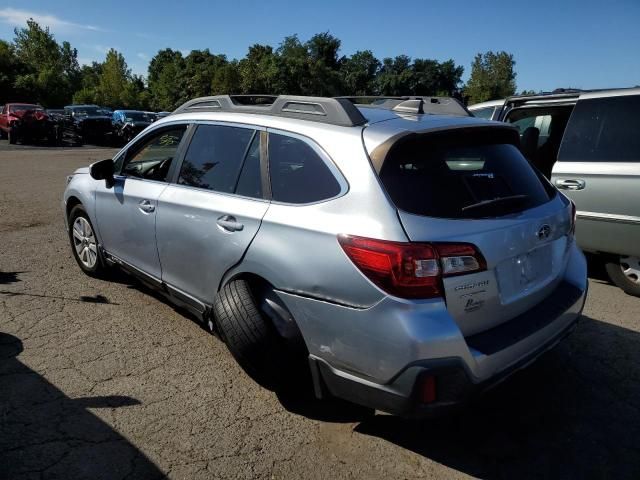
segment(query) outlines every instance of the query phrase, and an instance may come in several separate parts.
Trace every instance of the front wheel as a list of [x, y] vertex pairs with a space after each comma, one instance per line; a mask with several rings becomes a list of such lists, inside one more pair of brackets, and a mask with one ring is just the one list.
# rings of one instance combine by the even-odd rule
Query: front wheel
[[69, 217], [69, 236], [74, 257], [80, 267], [86, 274], [96, 277], [101, 277], [105, 275], [107, 270], [102, 258], [96, 236], [91, 222], [86, 211], [82, 205], [76, 205], [71, 211]]
[[628, 256], [621, 256], [611, 258], [605, 262], [605, 267], [610, 280], [617, 286], [628, 294], [635, 296], [640, 297], [640, 257]]

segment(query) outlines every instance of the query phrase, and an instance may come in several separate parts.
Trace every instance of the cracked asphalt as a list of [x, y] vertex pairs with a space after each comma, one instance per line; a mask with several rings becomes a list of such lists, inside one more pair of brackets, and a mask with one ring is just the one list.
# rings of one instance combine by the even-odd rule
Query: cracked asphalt
[[67, 173], [90, 162], [111, 156], [113, 150], [86, 147], [77, 149], [12, 147], [0, 142], [0, 479], [269, 478], [407, 478], [640, 478], [640, 301], [608, 284], [594, 267], [585, 314], [576, 331], [559, 346], [458, 414], [417, 423], [344, 405], [281, 397], [257, 385], [240, 369], [219, 339], [205, 332], [192, 318], [161, 300], [124, 275], [109, 283], [84, 276], [73, 259], [63, 225], [60, 201]]

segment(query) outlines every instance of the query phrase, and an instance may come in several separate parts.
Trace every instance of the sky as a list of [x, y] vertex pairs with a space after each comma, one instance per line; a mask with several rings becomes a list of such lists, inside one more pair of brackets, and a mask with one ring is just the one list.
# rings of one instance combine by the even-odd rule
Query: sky
[[370, 49], [379, 59], [404, 54], [414, 58], [429, 58], [441, 61], [451, 59], [465, 68], [463, 80], [468, 78], [474, 56], [479, 52], [504, 50], [513, 54], [516, 61], [517, 90], [549, 91], [559, 87], [590, 88], [628, 87], [640, 84], [640, 0], [541, 0], [533, 1], [511, 0], [403, 1], [317, 0], [313, 2], [293, 1], [137, 0], [76, 1], [70, 0], [0, 0], [0, 39], [13, 40], [13, 28], [23, 26], [30, 17], [49, 28], [59, 42], [67, 40], [77, 49], [80, 64], [103, 60], [108, 49], [112, 47], [123, 53], [133, 73], [145, 75], [149, 61], [159, 50], [168, 47], [188, 53], [191, 49], [207, 49], [216, 54], [226, 54], [228, 58], [242, 58], [254, 43], [278, 45], [285, 36], [297, 34], [303, 42], [316, 33], [329, 32], [342, 41], [341, 55], [349, 55], [359, 50]]

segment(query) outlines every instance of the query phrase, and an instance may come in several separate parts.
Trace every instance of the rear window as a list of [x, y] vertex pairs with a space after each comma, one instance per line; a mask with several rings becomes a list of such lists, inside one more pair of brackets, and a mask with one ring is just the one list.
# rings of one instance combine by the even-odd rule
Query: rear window
[[391, 148], [380, 173], [381, 180], [392, 200], [399, 209], [415, 214], [433, 217], [461, 219], [494, 217], [514, 213], [539, 206], [551, 199], [555, 191], [543, 184], [538, 173], [533, 169], [515, 146], [500, 138], [491, 139], [491, 135], [474, 133], [435, 134], [414, 138]]
[[581, 100], [577, 103], [565, 132], [559, 154], [558, 161], [607, 162], [640, 162], [640, 129], [638, 121], [640, 114], [640, 95]]

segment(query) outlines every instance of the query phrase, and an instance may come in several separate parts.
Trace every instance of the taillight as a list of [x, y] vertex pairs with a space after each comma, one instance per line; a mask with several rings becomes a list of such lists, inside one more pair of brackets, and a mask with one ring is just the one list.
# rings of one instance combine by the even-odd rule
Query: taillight
[[338, 241], [349, 258], [367, 278], [382, 289], [393, 295], [404, 298], [431, 298], [443, 296], [442, 277], [457, 275], [486, 270], [485, 260], [472, 244], [444, 243], [411, 243], [380, 240], [340, 234]]

